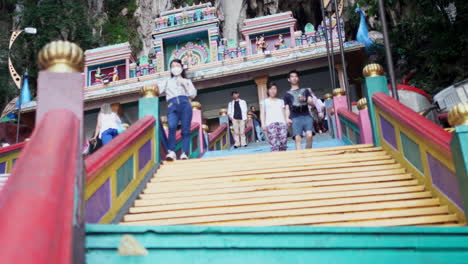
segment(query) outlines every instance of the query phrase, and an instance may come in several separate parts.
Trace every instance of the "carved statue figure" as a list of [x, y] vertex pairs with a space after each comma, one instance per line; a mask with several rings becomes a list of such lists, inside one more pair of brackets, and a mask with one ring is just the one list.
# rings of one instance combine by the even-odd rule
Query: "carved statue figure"
[[189, 11], [188, 14], [189, 23], [195, 22], [194, 21], [194, 11]]
[[196, 21], [200, 21], [202, 18], [202, 11], [199, 9], [195, 11], [195, 17]]
[[187, 17], [189, 16], [187, 11], [185, 10], [182, 12], [182, 16], [183, 22], [181, 23], [185, 24], [189, 22], [189, 18]]
[[277, 50], [287, 48], [287, 47], [284, 41], [282, 34], [279, 34], [278, 38], [278, 42], [275, 45], [275, 46]]
[[164, 16], [160, 16], [157, 20], [158, 24], [158, 29], [161, 29], [166, 27], [166, 18]]
[[192, 50], [188, 50], [182, 60], [183, 64], [186, 65], [191, 66], [195, 66], [199, 63], [198, 62], [197, 58], [193, 55], [193, 51]]
[[174, 15], [170, 15], [168, 19], [169, 19], [169, 22], [170, 26], [174, 26], [175, 24], [175, 19]]
[[119, 80], [118, 71], [118, 67], [116, 66], [114, 66], [114, 71], [112, 73], [112, 81], [117, 81]]
[[101, 84], [103, 83], [103, 79], [105, 76], [105, 75], [101, 73], [101, 71], [100, 67], [98, 67], [95, 74], [95, 83]]
[[221, 61], [224, 59], [224, 54], [226, 50], [225, 45], [225, 40], [223, 39], [221, 39], [218, 47], [218, 60]]
[[182, 21], [182, 15], [179, 13], [175, 15], [177, 25], [181, 25]]
[[263, 34], [259, 39], [257, 36], [256, 40], [257, 52], [258, 54], [262, 54], [266, 51], [268, 47], [268, 43], [265, 41], [264, 36]]

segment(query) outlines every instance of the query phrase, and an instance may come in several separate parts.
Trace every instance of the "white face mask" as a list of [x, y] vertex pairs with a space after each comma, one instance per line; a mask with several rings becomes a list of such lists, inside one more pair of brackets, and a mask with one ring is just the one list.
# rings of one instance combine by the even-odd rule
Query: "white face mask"
[[171, 73], [175, 76], [179, 76], [182, 72], [182, 68], [180, 67], [175, 67], [171, 68]]

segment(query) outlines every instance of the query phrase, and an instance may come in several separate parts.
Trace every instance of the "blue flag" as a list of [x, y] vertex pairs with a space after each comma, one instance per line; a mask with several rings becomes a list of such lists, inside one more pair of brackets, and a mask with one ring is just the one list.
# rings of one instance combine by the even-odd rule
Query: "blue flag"
[[16, 104], [16, 108], [19, 108], [19, 105], [20, 101], [22, 105], [31, 101], [31, 96], [28, 79], [28, 72], [25, 72], [22, 85], [21, 94], [20, 96], [21, 100], [18, 100], [17, 100]]

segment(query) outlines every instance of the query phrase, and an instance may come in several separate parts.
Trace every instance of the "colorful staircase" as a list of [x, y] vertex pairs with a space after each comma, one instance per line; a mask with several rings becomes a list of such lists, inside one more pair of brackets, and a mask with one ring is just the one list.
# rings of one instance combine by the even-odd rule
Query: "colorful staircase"
[[278, 226], [301, 225], [328, 226], [393, 226], [426, 225], [451, 226], [463, 225], [463, 221], [420, 182], [380, 147], [369, 145], [352, 145], [308, 150], [222, 157], [164, 163], [151, 180], [123, 220], [122, 225], [197, 225], [220, 226]]

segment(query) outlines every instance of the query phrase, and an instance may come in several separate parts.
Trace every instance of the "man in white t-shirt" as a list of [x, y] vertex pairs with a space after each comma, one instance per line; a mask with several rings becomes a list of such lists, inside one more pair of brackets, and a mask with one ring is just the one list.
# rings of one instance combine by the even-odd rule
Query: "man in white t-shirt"
[[234, 131], [234, 138], [235, 142], [234, 147], [237, 148], [241, 146], [246, 147], [247, 145], [246, 140], [245, 131], [247, 116], [247, 103], [243, 100], [239, 98], [239, 91], [233, 91], [232, 96], [233, 100], [228, 104], [228, 115], [232, 123]]

